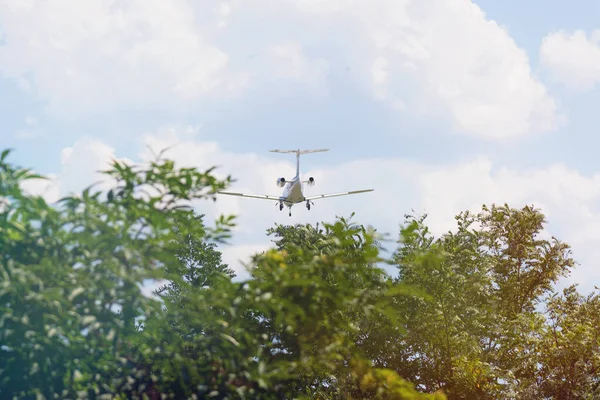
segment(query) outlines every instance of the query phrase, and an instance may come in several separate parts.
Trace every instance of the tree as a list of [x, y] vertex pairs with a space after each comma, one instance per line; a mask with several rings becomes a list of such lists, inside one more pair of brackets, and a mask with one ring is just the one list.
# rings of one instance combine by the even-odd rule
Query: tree
[[486, 329], [491, 327], [493, 318], [489, 303], [490, 280], [486, 275], [487, 266], [484, 258], [478, 253], [477, 244], [472, 234], [461, 228], [456, 234], [448, 233], [435, 240], [424, 223], [425, 217], [418, 218], [407, 215], [408, 224], [401, 232], [401, 245], [395, 256], [399, 271], [398, 281], [420, 289], [424, 295], [420, 298], [416, 297], [402, 298], [397, 302], [406, 323], [406, 333], [398, 336], [391, 351], [384, 358], [386, 367], [395, 369], [401, 375], [412, 381], [421, 389], [428, 392], [442, 389], [451, 398], [497, 398], [498, 388], [494, 385], [494, 368], [484, 362], [480, 342], [486, 333]]
[[[413, 294], [408, 288], [401, 284], [393, 284], [391, 279], [377, 264], [382, 259], [375, 259], [358, 266], [346, 266], [343, 280], [331, 269], [320, 269], [308, 275], [311, 280], [321, 280], [333, 291], [342, 284], [355, 291], [369, 295], [372, 302], [382, 309], [380, 313], [371, 312], [360, 303], [351, 302], [346, 306], [339, 302], [320, 305], [324, 312], [330, 315], [337, 315], [351, 327], [346, 333], [353, 348], [353, 356], [360, 355], [374, 365], [379, 366], [378, 356], [385, 353], [389, 343], [401, 328], [397, 313], [392, 304], [396, 296], [409, 296]], [[358, 257], [367, 250], [379, 253], [380, 246], [377, 237], [373, 236], [366, 247], [364, 235], [368, 229], [351, 221], [353, 214], [349, 219], [339, 218], [337, 225], [277, 225], [266, 232], [273, 237], [277, 249], [291, 256], [296, 249], [300, 249], [302, 254], [306, 253], [321, 257], [325, 257], [343, 251], [346, 257]], [[272, 320], [266, 318], [264, 326], [268, 333], [281, 346], [275, 355], [291, 360], [296, 359], [301, 352], [298, 338], [303, 334], [298, 331], [288, 332], [282, 327], [272, 324]], [[313, 374], [306, 380], [298, 385], [310, 388], [312, 395], [326, 393], [347, 393], [348, 387], [337, 378], [333, 381], [321, 375]], [[347, 231], [353, 240], [340, 241], [338, 236], [340, 227]], [[261, 268], [255, 268], [252, 275], [258, 280], [264, 279]], [[323, 350], [315, 346], [311, 349], [315, 354]], [[328, 385], [326, 390], [320, 383], [325, 381]], [[350, 360], [345, 359], [344, 363], [349, 366]]]
[[424, 224], [425, 218], [408, 217], [408, 225], [401, 233], [401, 245], [395, 257], [400, 272], [399, 281], [422, 289], [433, 301], [405, 298], [399, 303], [407, 324], [407, 334], [398, 340], [394, 352], [389, 356], [386, 364], [426, 391], [442, 389], [452, 398], [496, 398], [516, 393], [529, 384], [536, 374], [536, 340], [543, 328], [544, 319], [536, 307], [558, 278], [565, 275], [573, 265], [568, 246], [554, 238], [545, 240], [539, 238], [545, 220], [540, 211], [528, 206], [521, 209], [485, 205], [479, 214], [464, 212], [457, 215], [458, 228], [455, 233], [448, 232], [435, 240]]
[[546, 303], [548, 323], [540, 340], [539, 347], [539, 362], [541, 366], [536, 376], [534, 392], [538, 398], [552, 398], [569, 400], [576, 399], [591, 399], [600, 397], [600, 333], [598, 329], [600, 325], [600, 297], [597, 292], [585, 296], [577, 292], [575, 285], [564, 289], [561, 297], [556, 293], [552, 294]]
[[[184, 376], [183, 380], [171, 381], [163, 387], [179, 397], [187, 397], [194, 393], [201, 397], [211, 393], [217, 398], [245, 396], [252, 398], [336, 398], [443, 399], [442, 395], [421, 395], [407, 382], [392, 371], [375, 368], [361, 354], [360, 348], [355, 342], [357, 327], [345, 313], [350, 309], [363, 309], [366, 315], [385, 316], [387, 303], [382, 298], [397, 295], [388, 287], [382, 287], [382, 293], [364, 289], [352, 284], [349, 277], [369, 275], [372, 264], [378, 261], [378, 249], [373, 245], [374, 237], [368, 230], [353, 228], [341, 222], [324, 226], [333, 245], [324, 253], [315, 248], [288, 243], [285, 249], [273, 249], [254, 257], [256, 278], [244, 282], [220, 281], [205, 290], [185, 291], [188, 307], [182, 308], [174, 307], [160, 319], [152, 318], [147, 322], [144, 330], [152, 341], [146, 343], [147, 347], [163, 346], [164, 350], [150, 360], [156, 371], [184, 371], [169, 376]], [[172, 336], [166, 342], [167, 327], [172, 320], [183, 320], [194, 334], [186, 337]], [[187, 344], [198, 350], [195, 357], [172, 357]], [[171, 307], [167, 298], [167, 309]]]
[[[362, 357], [354, 340], [357, 328], [347, 316], [347, 310], [361, 310], [366, 315], [386, 316], [390, 311], [385, 298], [398, 295], [387, 283], [377, 292], [352, 283], [355, 277], [369, 283], [375, 275], [371, 266], [380, 260], [373, 232], [339, 223], [326, 225], [331, 245], [325, 253], [298, 245], [255, 256], [258, 278], [234, 283], [210, 246], [200, 245], [228, 237], [233, 218], [220, 218], [213, 229], [196, 222], [189, 201], [210, 198], [229, 183], [229, 179], [217, 180], [209, 170], [202, 172], [192, 168], [176, 168], [172, 160], [159, 159], [144, 165], [129, 165], [115, 161], [106, 173], [113, 183], [106, 192], [87, 187], [80, 195], [71, 195], [52, 207], [39, 197], [22, 191], [22, 181], [39, 177], [6, 161], [9, 151], [0, 156], [0, 195], [5, 204], [0, 211], [0, 398], [135, 398], [164, 396], [174, 398], [244, 398], [271, 399], [285, 397], [316, 398], [444, 399], [443, 394], [423, 395], [392, 371], [374, 367]], [[171, 283], [174, 295], [157, 300], [143, 295], [141, 287], [145, 281], [165, 279]], [[294, 338], [295, 352], [291, 358], [273, 356], [285, 347], [270, 336], [271, 326]], [[182, 268], [189, 259], [203, 261], [203, 269], [191, 271]], [[331, 382], [335, 390], [330, 390], [325, 383]]]
[[[131, 390], [131, 382], [136, 382], [138, 371], [127, 366], [139, 359], [133, 350], [139, 335], [134, 321], [161, 314], [160, 303], [144, 296], [140, 288], [144, 280], [168, 277], [162, 266], [174, 264], [173, 255], [163, 250], [174, 237], [172, 228], [188, 218], [192, 211], [181, 204], [189, 200], [209, 198], [226, 186], [229, 180], [216, 180], [209, 171], [201, 172], [194, 169], [175, 169], [172, 160], [157, 160], [146, 166], [131, 166], [115, 161], [106, 173], [115, 183], [111, 190], [103, 192], [87, 188], [78, 196], [68, 196], [54, 206], [48, 205], [43, 198], [23, 193], [23, 181], [42, 177], [6, 162], [9, 151], [4, 151], [0, 159], [0, 197], [6, 201], [0, 213], [0, 395], [4, 398], [70, 398], [125, 393]], [[206, 236], [218, 239], [226, 236], [230, 220], [223, 218], [215, 229], [205, 229]]]
[[[520, 387], [527, 386], [534, 378], [537, 367], [535, 363], [536, 339], [545, 321], [540, 311], [536, 310], [543, 300], [545, 295], [552, 292], [554, 286], [560, 277], [566, 276], [574, 266], [570, 248], [567, 244], [553, 237], [549, 240], [540, 238], [546, 220], [541, 211], [529, 205], [517, 210], [506, 206], [498, 207], [494, 205], [488, 208], [484, 206], [476, 221], [481, 225], [479, 236], [480, 248], [491, 257], [490, 274], [493, 284], [494, 311], [498, 327], [487, 335], [486, 357], [501, 370], [510, 387], [517, 392]], [[465, 215], [464, 220], [471, 220]]]
[[[174, 276], [181, 277], [188, 282], [193, 290], [198, 290], [213, 286], [215, 280], [225, 277], [230, 279], [235, 277], [235, 272], [222, 262], [221, 254], [216, 248], [216, 243], [205, 240], [205, 235], [194, 234], [194, 228], [200, 229], [204, 228], [203, 215], [191, 215], [179, 226], [174, 227], [175, 240], [170, 245], [168, 250], [173, 252], [179, 263], [165, 266], [167, 273]], [[182, 300], [186, 297], [181, 293], [181, 285], [175, 282], [170, 282], [159, 289], [155, 292], [160, 295]]]

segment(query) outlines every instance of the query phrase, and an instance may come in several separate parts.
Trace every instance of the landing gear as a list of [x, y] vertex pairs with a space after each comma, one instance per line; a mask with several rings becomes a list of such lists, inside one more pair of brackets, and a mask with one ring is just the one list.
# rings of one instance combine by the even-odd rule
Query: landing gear
[[[284, 203], [281, 201], [276, 204], [277, 205], [279, 206], [279, 210], [282, 211], [284, 207]], [[289, 215], [291, 218], [291, 207], [289, 207]]]
[[308, 199], [306, 203], [306, 207], [309, 211], [311, 207], [311, 203]]

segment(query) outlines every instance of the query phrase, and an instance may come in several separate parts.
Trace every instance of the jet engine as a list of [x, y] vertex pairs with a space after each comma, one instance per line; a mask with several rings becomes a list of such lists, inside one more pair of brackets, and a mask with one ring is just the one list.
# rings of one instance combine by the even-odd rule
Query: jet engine
[[284, 177], [280, 177], [280, 179], [279, 177], [276, 183], [278, 187], [284, 187], [286, 182], [285, 178]]
[[310, 176], [307, 182], [308, 187], [309, 186], [314, 186], [315, 182], [314, 177]]

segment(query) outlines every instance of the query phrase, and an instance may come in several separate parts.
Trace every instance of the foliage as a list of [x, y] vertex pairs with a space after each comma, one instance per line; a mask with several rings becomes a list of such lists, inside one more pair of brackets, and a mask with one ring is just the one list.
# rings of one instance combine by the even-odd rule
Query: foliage
[[[0, 161], [0, 194], [6, 203], [0, 214], [0, 314], [0, 394], [2, 398], [73, 398], [125, 392], [136, 371], [127, 367], [132, 355], [130, 350], [137, 339], [135, 321], [160, 312], [160, 303], [143, 295], [140, 287], [143, 280], [165, 278], [164, 266], [175, 262], [171, 253], [162, 250], [175, 237], [171, 228], [189, 217], [193, 210], [183, 207], [182, 201], [211, 197], [218, 190], [226, 186], [228, 180], [220, 181], [213, 177], [210, 170], [203, 173], [193, 169], [176, 169], [170, 160], [159, 160], [144, 166], [131, 166], [115, 161], [106, 175], [114, 179], [114, 187], [106, 193], [87, 188], [78, 196], [65, 197], [54, 207], [50, 207], [41, 197], [28, 195], [21, 190], [24, 180], [40, 178], [27, 170], [18, 168], [6, 162], [9, 151], [4, 151]], [[231, 221], [224, 217], [215, 229], [207, 229], [206, 236], [218, 239], [225, 238]]]
[[600, 296], [596, 293], [591, 293], [587, 297], [578, 293], [575, 286], [571, 286], [563, 290], [562, 297], [555, 293], [548, 299], [547, 306], [548, 324], [540, 340], [539, 362], [543, 366], [537, 371], [536, 382], [539, 386], [536, 391], [539, 397], [554, 397], [567, 400], [576, 399], [592, 399], [600, 397], [600, 330]]
[[[110, 184], [106, 191], [91, 187], [51, 205], [22, 189], [26, 180], [43, 178], [9, 163], [7, 150], [0, 155], [0, 398], [89, 398], [334, 399], [472, 399], [520, 398], [592, 399], [600, 396], [600, 304], [598, 294], [582, 295], [572, 286], [557, 294], [553, 286], [575, 266], [567, 244], [554, 238], [543, 239], [544, 215], [534, 207], [484, 206], [477, 215], [466, 211], [457, 215], [457, 229], [434, 238], [422, 217], [408, 216], [400, 233], [399, 246], [391, 260], [382, 259], [377, 232], [345, 218], [319, 225], [275, 225], [266, 234], [275, 237], [274, 248], [253, 257], [250, 280], [236, 282], [232, 268], [223, 263], [215, 244], [229, 238], [234, 217], [220, 217], [211, 228], [189, 206], [193, 200], [210, 199], [231, 180], [214, 178], [211, 169], [177, 168], [172, 160], [159, 158], [144, 165], [129, 165], [115, 161], [105, 173]], [[153, 297], [142, 294], [144, 283], [166, 281]], [[380, 266], [384, 261], [397, 266], [399, 276], [389, 277]]]
[[[329, 226], [331, 246], [326, 254], [292, 245], [285, 250], [273, 250], [254, 258], [261, 277], [247, 282], [233, 282], [219, 255], [207, 241], [226, 239], [233, 218], [221, 218], [213, 229], [206, 228], [186, 205], [189, 201], [211, 197], [218, 190], [226, 186], [229, 180], [219, 181], [210, 172], [175, 167], [173, 161], [160, 159], [145, 165], [128, 165], [115, 161], [105, 173], [114, 183], [108, 191], [85, 189], [81, 195], [67, 197], [51, 207], [41, 198], [22, 191], [23, 180], [40, 178], [5, 161], [8, 151], [1, 158], [0, 192], [5, 203], [0, 213], [0, 251], [2, 255], [0, 290], [0, 395], [4, 398], [115, 398], [165, 395], [169, 397], [251, 398], [318, 397], [318, 390], [343, 379], [355, 398], [444, 398], [418, 394], [411, 385], [390, 371], [371, 368], [369, 361], [361, 361], [352, 339], [357, 327], [343, 313], [350, 308], [363, 310], [366, 315], [385, 315], [390, 312], [380, 294], [350, 285], [348, 276], [374, 279], [372, 264], [379, 259], [372, 232], [338, 222]], [[169, 282], [160, 300], [142, 295], [142, 283], [163, 279]], [[282, 351], [282, 343], [272, 339], [270, 327], [287, 336], [286, 345], [293, 344], [294, 352], [289, 358]], [[343, 395], [327, 389], [327, 397]], [[391, 289], [384, 296], [396, 295]]]
[[[359, 304], [350, 303], [348, 307], [343, 308], [337, 303], [331, 308], [331, 312], [338, 312], [355, 328], [350, 334], [351, 340], [355, 348], [353, 354], [359, 354], [370, 360], [377, 366], [377, 357], [388, 345], [390, 340], [403, 329], [399, 311], [395, 306], [397, 298], [420, 295], [417, 291], [401, 283], [396, 283], [377, 265], [384, 260], [378, 258], [364, 263], [360, 267], [360, 273], [356, 273], [354, 269], [346, 268], [342, 283], [355, 290], [369, 293], [376, 303], [384, 307], [384, 314], [367, 313]], [[277, 225], [267, 231], [268, 235], [276, 236], [274, 242], [279, 250], [300, 249], [304, 251], [309, 249], [319, 255], [327, 255], [340, 250], [347, 254], [359, 254], [364, 250], [356, 245], [362, 243], [360, 234], [366, 232], [366, 227], [352, 222], [353, 215], [348, 219], [340, 217], [339, 222], [343, 227], [352, 231], [356, 240], [341, 244], [336, 238], [335, 232], [329, 224], [314, 227], [310, 224], [290, 226]], [[317, 275], [329, 285], [339, 285], [341, 280], [328, 269], [324, 269]], [[280, 336], [276, 332], [272, 335], [280, 340], [288, 353], [293, 353], [292, 345], [287, 346], [286, 335]], [[368, 247], [371, 251], [380, 251], [379, 236], [374, 236]], [[255, 278], [260, 279], [259, 272], [255, 272]], [[386, 292], [396, 294], [393, 296], [386, 296]], [[335, 388], [341, 387], [339, 382]], [[311, 279], [315, 277], [313, 272]]]
[[[216, 248], [216, 244], [206, 240], [204, 233], [197, 233], [204, 228], [203, 215], [197, 216], [191, 214], [188, 218], [172, 229], [176, 239], [165, 250], [173, 253], [179, 262], [165, 265], [165, 269], [168, 275], [183, 279], [190, 283], [189, 287], [195, 290], [212, 287], [217, 279], [230, 278], [236, 277], [234, 271], [222, 262], [221, 254]], [[186, 294], [182, 292], [182, 286], [176, 282], [170, 282], [156, 290], [156, 294], [169, 297], [174, 300], [185, 302]]]
[[406, 312], [407, 332], [388, 364], [427, 391], [442, 389], [452, 398], [475, 398], [524, 397], [538, 377], [538, 355], [541, 350], [539, 339], [545, 330], [543, 313], [536, 308], [560, 277], [566, 275], [574, 265], [568, 245], [554, 238], [547, 240], [539, 238], [545, 221], [540, 211], [528, 206], [519, 209], [494, 205], [490, 207], [484, 206], [479, 214], [464, 212], [457, 216], [458, 229], [434, 240], [424, 223], [425, 217], [417, 218], [408, 216], [408, 223], [401, 236], [401, 245], [396, 255], [400, 281], [421, 288], [431, 296], [432, 302], [411, 298], [404, 299], [401, 306]]
[[[171, 322], [183, 321], [192, 334], [169, 337], [169, 343], [148, 343], [148, 346], [164, 346], [160, 356], [154, 356], [150, 362], [156, 375], [166, 370], [184, 371], [186, 382], [165, 381], [162, 390], [170, 390], [179, 397], [186, 397], [194, 393], [201, 396], [213, 393], [218, 399], [233, 395], [248, 398], [363, 398], [379, 397], [392, 399], [418, 398], [444, 398], [440, 395], [430, 396], [418, 394], [411, 385], [391, 371], [372, 368], [370, 362], [363, 360], [355, 340], [357, 328], [344, 312], [349, 309], [361, 309], [365, 314], [382, 317], [391, 312], [384, 298], [398, 295], [389, 284], [382, 294], [351, 284], [352, 277], [368, 277], [373, 273], [371, 265], [379, 260], [373, 233], [361, 227], [353, 227], [342, 220], [324, 227], [329, 234], [330, 248], [325, 252], [289, 243], [282, 249], [274, 249], [253, 258], [255, 279], [237, 283], [224, 279], [205, 290], [186, 292], [186, 307], [182, 307], [166, 298], [167, 316]], [[144, 330], [150, 340], [163, 337], [164, 321], [153, 319], [147, 322]], [[195, 348], [195, 357], [184, 357], [178, 350], [187, 346]]]

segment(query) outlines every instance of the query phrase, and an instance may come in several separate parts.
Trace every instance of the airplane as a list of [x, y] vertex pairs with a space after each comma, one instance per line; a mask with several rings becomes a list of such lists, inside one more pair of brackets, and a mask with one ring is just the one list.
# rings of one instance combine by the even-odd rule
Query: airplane
[[276, 182], [276, 186], [284, 188], [282, 195], [278, 196], [272, 195], [264, 195], [222, 191], [216, 192], [220, 194], [244, 197], [271, 200], [275, 200], [279, 206], [280, 212], [286, 205], [289, 210], [289, 215], [291, 218], [291, 210], [294, 205], [302, 202], [306, 202], [306, 206], [309, 211], [313, 200], [318, 199], [355, 194], [373, 191], [375, 189], [367, 189], [336, 193], [315, 195], [307, 197], [304, 194], [303, 189], [304, 185], [312, 186], [316, 183], [312, 176], [305, 180], [300, 180], [300, 155], [304, 154], [328, 151], [330, 149], [322, 149], [304, 150], [299, 149], [295, 150], [269, 150], [270, 152], [279, 153], [296, 153], [296, 174], [291, 180], [287, 180], [283, 177], [278, 178]]

